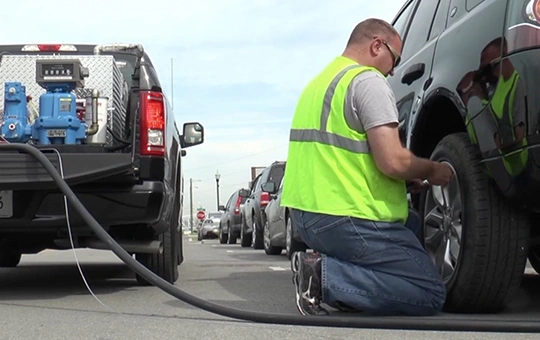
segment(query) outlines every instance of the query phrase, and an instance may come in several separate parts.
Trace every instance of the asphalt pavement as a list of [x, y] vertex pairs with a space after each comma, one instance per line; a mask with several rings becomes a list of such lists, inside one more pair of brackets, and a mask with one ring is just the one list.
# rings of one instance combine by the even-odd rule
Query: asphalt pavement
[[[1, 339], [236, 339], [311, 339], [400, 339], [507, 339], [510, 335], [517, 339], [539, 339], [538, 334], [462, 333], [454, 332], [412, 331], [290, 326], [252, 323], [226, 318], [188, 305], [154, 287], [141, 287], [137, 285], [132, 272], [111, 252], [85, 249], [76, 251], [85, 277], [96, 298], [90, 294], [83, 281], [75, 262], [73, 251], [45, 251], [39, 254], [25, 256], [17, 268], [0, 270], [0, 319], [2, 323]], [[298, 315], [294, 305], [294, 291], [289, 264], [285, 256], [268, 256], [263, 251], [232, 245], [220, 245], [216, 240], [190, 241], [185, 237], [185, 262], [180, 268], [180, 278], [176, 286], [195, 296], [223, 305], [253, 311]], [[518, 320], [540, 320], [540, 299], [530, 291], [539, 285], [539, 276], [530, 276], [511, 312], [497, 317]], [[442, 321], [452, 318], [472, 319], [463, 316], [443, 316]]]

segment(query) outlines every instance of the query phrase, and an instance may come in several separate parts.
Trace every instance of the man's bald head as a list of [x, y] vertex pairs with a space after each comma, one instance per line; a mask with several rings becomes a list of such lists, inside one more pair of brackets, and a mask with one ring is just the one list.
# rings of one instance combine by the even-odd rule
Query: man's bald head
[[370, 18], [361, 22], [355, 27], [350, 36], [347, 46], [361, 45], [369, 42], [375, 37], [379, 37], [386, 40], [393, 40], [399, 38], [399, 34], [392, 25], [387, 22], [383, 20], [374, 18]]
[[402, 44], [399, 34], [392, 25], [382, 19], [370, 18], [359, 23], [352, 32], [344, 52], [343, 56], [353, 60], [360, 64], [377, 68], [383, 75], [392, 75], [395, 67], [400, 63]]

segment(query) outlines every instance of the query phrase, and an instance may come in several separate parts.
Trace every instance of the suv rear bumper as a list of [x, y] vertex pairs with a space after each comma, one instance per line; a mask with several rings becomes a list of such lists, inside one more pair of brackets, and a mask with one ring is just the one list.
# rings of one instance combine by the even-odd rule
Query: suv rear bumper
[[[160, 220], [165, 193], [163, 182], [148, 181], [137, 184], [94, 183], [85, 186], [71, 187], [78, 198], [99, 223], [104, 227], [120, 225], [154, 225]], [[66, 221], [63, 196], [56, 188], [52, 190], [17, 190], [13, 192], [13, 216], [9, 218], [0, 218], [0, 233], [18, 233], [25, 232], [42, 233], [66, 231]], [[71, 227], [81, 233], [86, 235], [91, 230], [74, 209], [69, 209], [69, 214]]]

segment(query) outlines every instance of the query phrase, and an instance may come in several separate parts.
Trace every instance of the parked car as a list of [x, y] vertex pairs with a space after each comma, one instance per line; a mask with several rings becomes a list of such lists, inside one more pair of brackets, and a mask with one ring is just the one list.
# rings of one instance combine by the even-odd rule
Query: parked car
[[540, 245], [538, 228], [531, 229], [531, 224], [538, 221], [540, 182], [540, 149], [535, 146], [540, 142], [538, 126], [540, 102], [535, 94], [539, 86], [538, 68], [540, 64], [540, 10], [538, 0], [408, 0], [392, 22], [404, 41], [400, 63], [388, 80], [394, 91], [399, 111], [400, 133], [403, 143], [417, 155], [448, 163], [454, 168], [456, 176], [447, 187], [433, 187], [421, 195], [414, 195], [411, 200], [423, 217], [425, 247], [440, 270], [447, 287], [448, 295], [445, 307], [447, 311], [470, 313], [497, 312], [504, 309], [519, 288], [526, 264], [529, 246], [531, 262], [540, 271]]
[[281, 161], [275, 161], [259, 174], [253, 182], [249, 196], [244, 204], [243, 221], [240, 235], [242, 247], [249, 247], [253, 245], [254, 249], [264, 249], [263, 228], [265, 222], [265, 218], [264, 210], [270, 200], [270, 193], [262, 191], [262, 185], [270, 181], [280, 185], [284, 174], [285, 162]]
[[235, 244], [239, 236], [240, 238], [240, 231], [242, 224], [242, 214], [244, 203], [251, 192], [243, 188], [235, 191], [229, 198], [226, 205], [219, 206], [219, 210], [223, 212], [223, 214], [220, 220], [219, 229], [219, 239], [221, 244]]
[[305, 251], [308, 247], [301, 239], [292, 222], [288, 208], [281, 206], [281, 197], [283, 182], [278, 186], [272, 181], [262, 184], [262, 191], [270, 194], [270, 201], [265, 209], [266, 220], [264, 227], [264, 249], [267, 255], [280, 255], [285, 248], [287, 257], [289, 260], [296, 251]]
[[214, 239], [218, 237], [219, 233], [219, 226], [221, 214], [210, 213], [208, 217], [204, 219], [200, 226], [198, 230], [198, 240], [209, 239]]

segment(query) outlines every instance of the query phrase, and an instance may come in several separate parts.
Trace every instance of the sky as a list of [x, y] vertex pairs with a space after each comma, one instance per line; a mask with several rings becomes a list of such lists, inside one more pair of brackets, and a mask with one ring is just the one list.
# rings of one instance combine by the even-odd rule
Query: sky
[[351, 31], [358, 22], [373, 16], [390, 22], [405, 0], [325, 0], [256, 0], [216, 0], [180, 1], [164, 0], [142, 1], [96, 0], [89, 2], [58, 0], [52, 2], [37, 0], [19, 0], [16, 7], [25, 14], [18, 15], [8, 10], [0, 11], [0, 22], [3, 27], [2, 44], [41, 43], [103, 43], [126, 42], [143, 44], [158, 72], [165, 92], [171, 99], [179, 129], [186, 122], [199, 121], [205, 128], [205, 144], [186, 149], [188, 155], [182, 159], [185, 184], [184, 216], [189, 213], [190, 178], [193, 179], [193, 202], [195, 211], [201, 204], [207, 211], [215, 211], [217, 206], [215, 173], [220, 172], [220, 203], [225, 204], [234, 190], [249, 185], [251, 166], [266, 166], [277, 160], [284, 161], [287, 157], [288, 134], [297, 99], [305, 84], [330, 61], [342, 52]]

